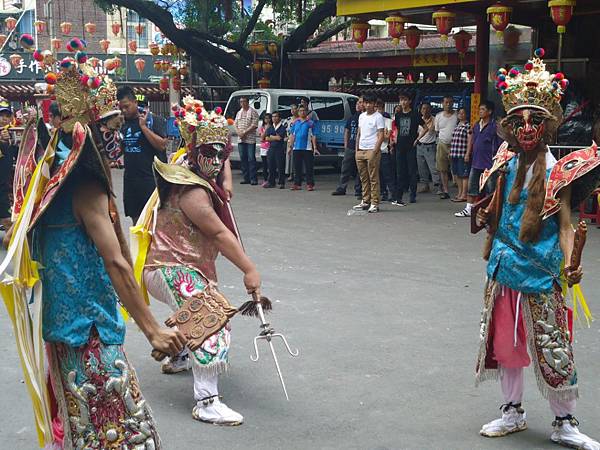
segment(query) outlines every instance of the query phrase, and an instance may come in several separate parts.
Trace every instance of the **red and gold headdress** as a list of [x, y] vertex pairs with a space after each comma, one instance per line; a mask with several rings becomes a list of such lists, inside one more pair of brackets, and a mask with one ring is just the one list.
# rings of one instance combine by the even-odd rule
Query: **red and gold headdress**
[[539, 109], [556, 117], [562, 113], [560, 101], [565, 90], [568, 86], [568, 81], [562, 73], [552, 74], [546, 70], [546, 66], [542, 59], [545, 51], [541, 48], [534, 51], [534, 57], [525, 64], [523, 73], [517, 68], [513, 68], [508, 71], [502, 67], [497, 73], [497, 80], [496, 87], [502, 95], [502, 101], [508, 115], [519, 109], [526, 108]]
[[196, 99], [191, 96], [187, 96], [182, 99], [183, 107], [174, 104], [173, 109], [181, 135], [188, 147], [196, 145], [211, 144], [218, 144], [227, 145], [229, 141], [229, 131], [226, 120], [220, 107], [210, 112], [205, 109], [202, 101]]

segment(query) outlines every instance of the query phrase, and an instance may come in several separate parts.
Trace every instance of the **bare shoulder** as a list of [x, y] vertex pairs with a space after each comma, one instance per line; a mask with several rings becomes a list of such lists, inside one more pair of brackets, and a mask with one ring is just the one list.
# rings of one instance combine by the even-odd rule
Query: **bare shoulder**
[[188, 212], [208, 208], [212, 209], [213, 204], [210, 195], [208, 191], [202, 187], [198, 186], [184, 187], [179, 196], [179, 206], [188, 216]]
[[103, 211], [108, 209], [108, 193], [106, 188], [98, 181], [94, 179], [88, 179], [80, 178], [77, 183], [73, 198], [73, 203], [76, 214], [80, 216], [87, 211], [94, 210], [101, 210]]

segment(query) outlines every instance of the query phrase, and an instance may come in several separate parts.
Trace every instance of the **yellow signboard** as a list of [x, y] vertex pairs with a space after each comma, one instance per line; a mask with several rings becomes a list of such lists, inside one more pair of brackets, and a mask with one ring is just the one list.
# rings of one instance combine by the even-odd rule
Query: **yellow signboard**
[[444, 5], [449, 6], [461, 3], [472, 3], [480, 0], [337, 0], [337, 16], [351, 16], [376, 12], [395, 11], [405, 9], [431, 7]]
[[448, 54], [427, 54], [429, 55], [414, 54], [412, 61], [412, 65], [415, 67], [440, 66], [444, 66], [448, 65]]
[[479, 120], [479, 108], [481, 100], [481, 95], [478, 93], [472, 93], [471, 96], [471, 115], [470, 119], [471, 127], [475, 127], [474, 126]]

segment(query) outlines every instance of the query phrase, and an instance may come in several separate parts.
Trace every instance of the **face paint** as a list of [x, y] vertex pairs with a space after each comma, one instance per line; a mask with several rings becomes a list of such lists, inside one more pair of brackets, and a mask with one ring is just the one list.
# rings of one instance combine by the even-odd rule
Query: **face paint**
[[220, 172], [225, 158], [225, 147], [220, 144], [210, 144], [208, 145], [201, 145], [198, 150], [197, 163], [199, 171], [209, 178], [216, 178]]
[[511, 114], [507, 119], [520, 148], [526, 152], [531, 151], [537, 148], [543, 137], [545, 129], [545, 121], [547, 118], [543, 112], [530, 109], [521, 109]]

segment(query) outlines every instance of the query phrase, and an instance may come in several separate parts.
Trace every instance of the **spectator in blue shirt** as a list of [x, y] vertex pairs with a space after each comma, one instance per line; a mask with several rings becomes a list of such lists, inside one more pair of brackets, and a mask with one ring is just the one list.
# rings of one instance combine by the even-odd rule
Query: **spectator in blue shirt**
[[293, 125], [290, 131], [290, 146], [293, 151], [294, 177], [294, 184], [290, 190], [301, 190], [304, 169], [306, 172], [307, 191], [314, 191], [314, 155], [318, 153], [316, 139], [314, 133], [314, 121], [307, 119], [307, 108], [301, 105], [298, 110], [299, 114], [299, 118]]

